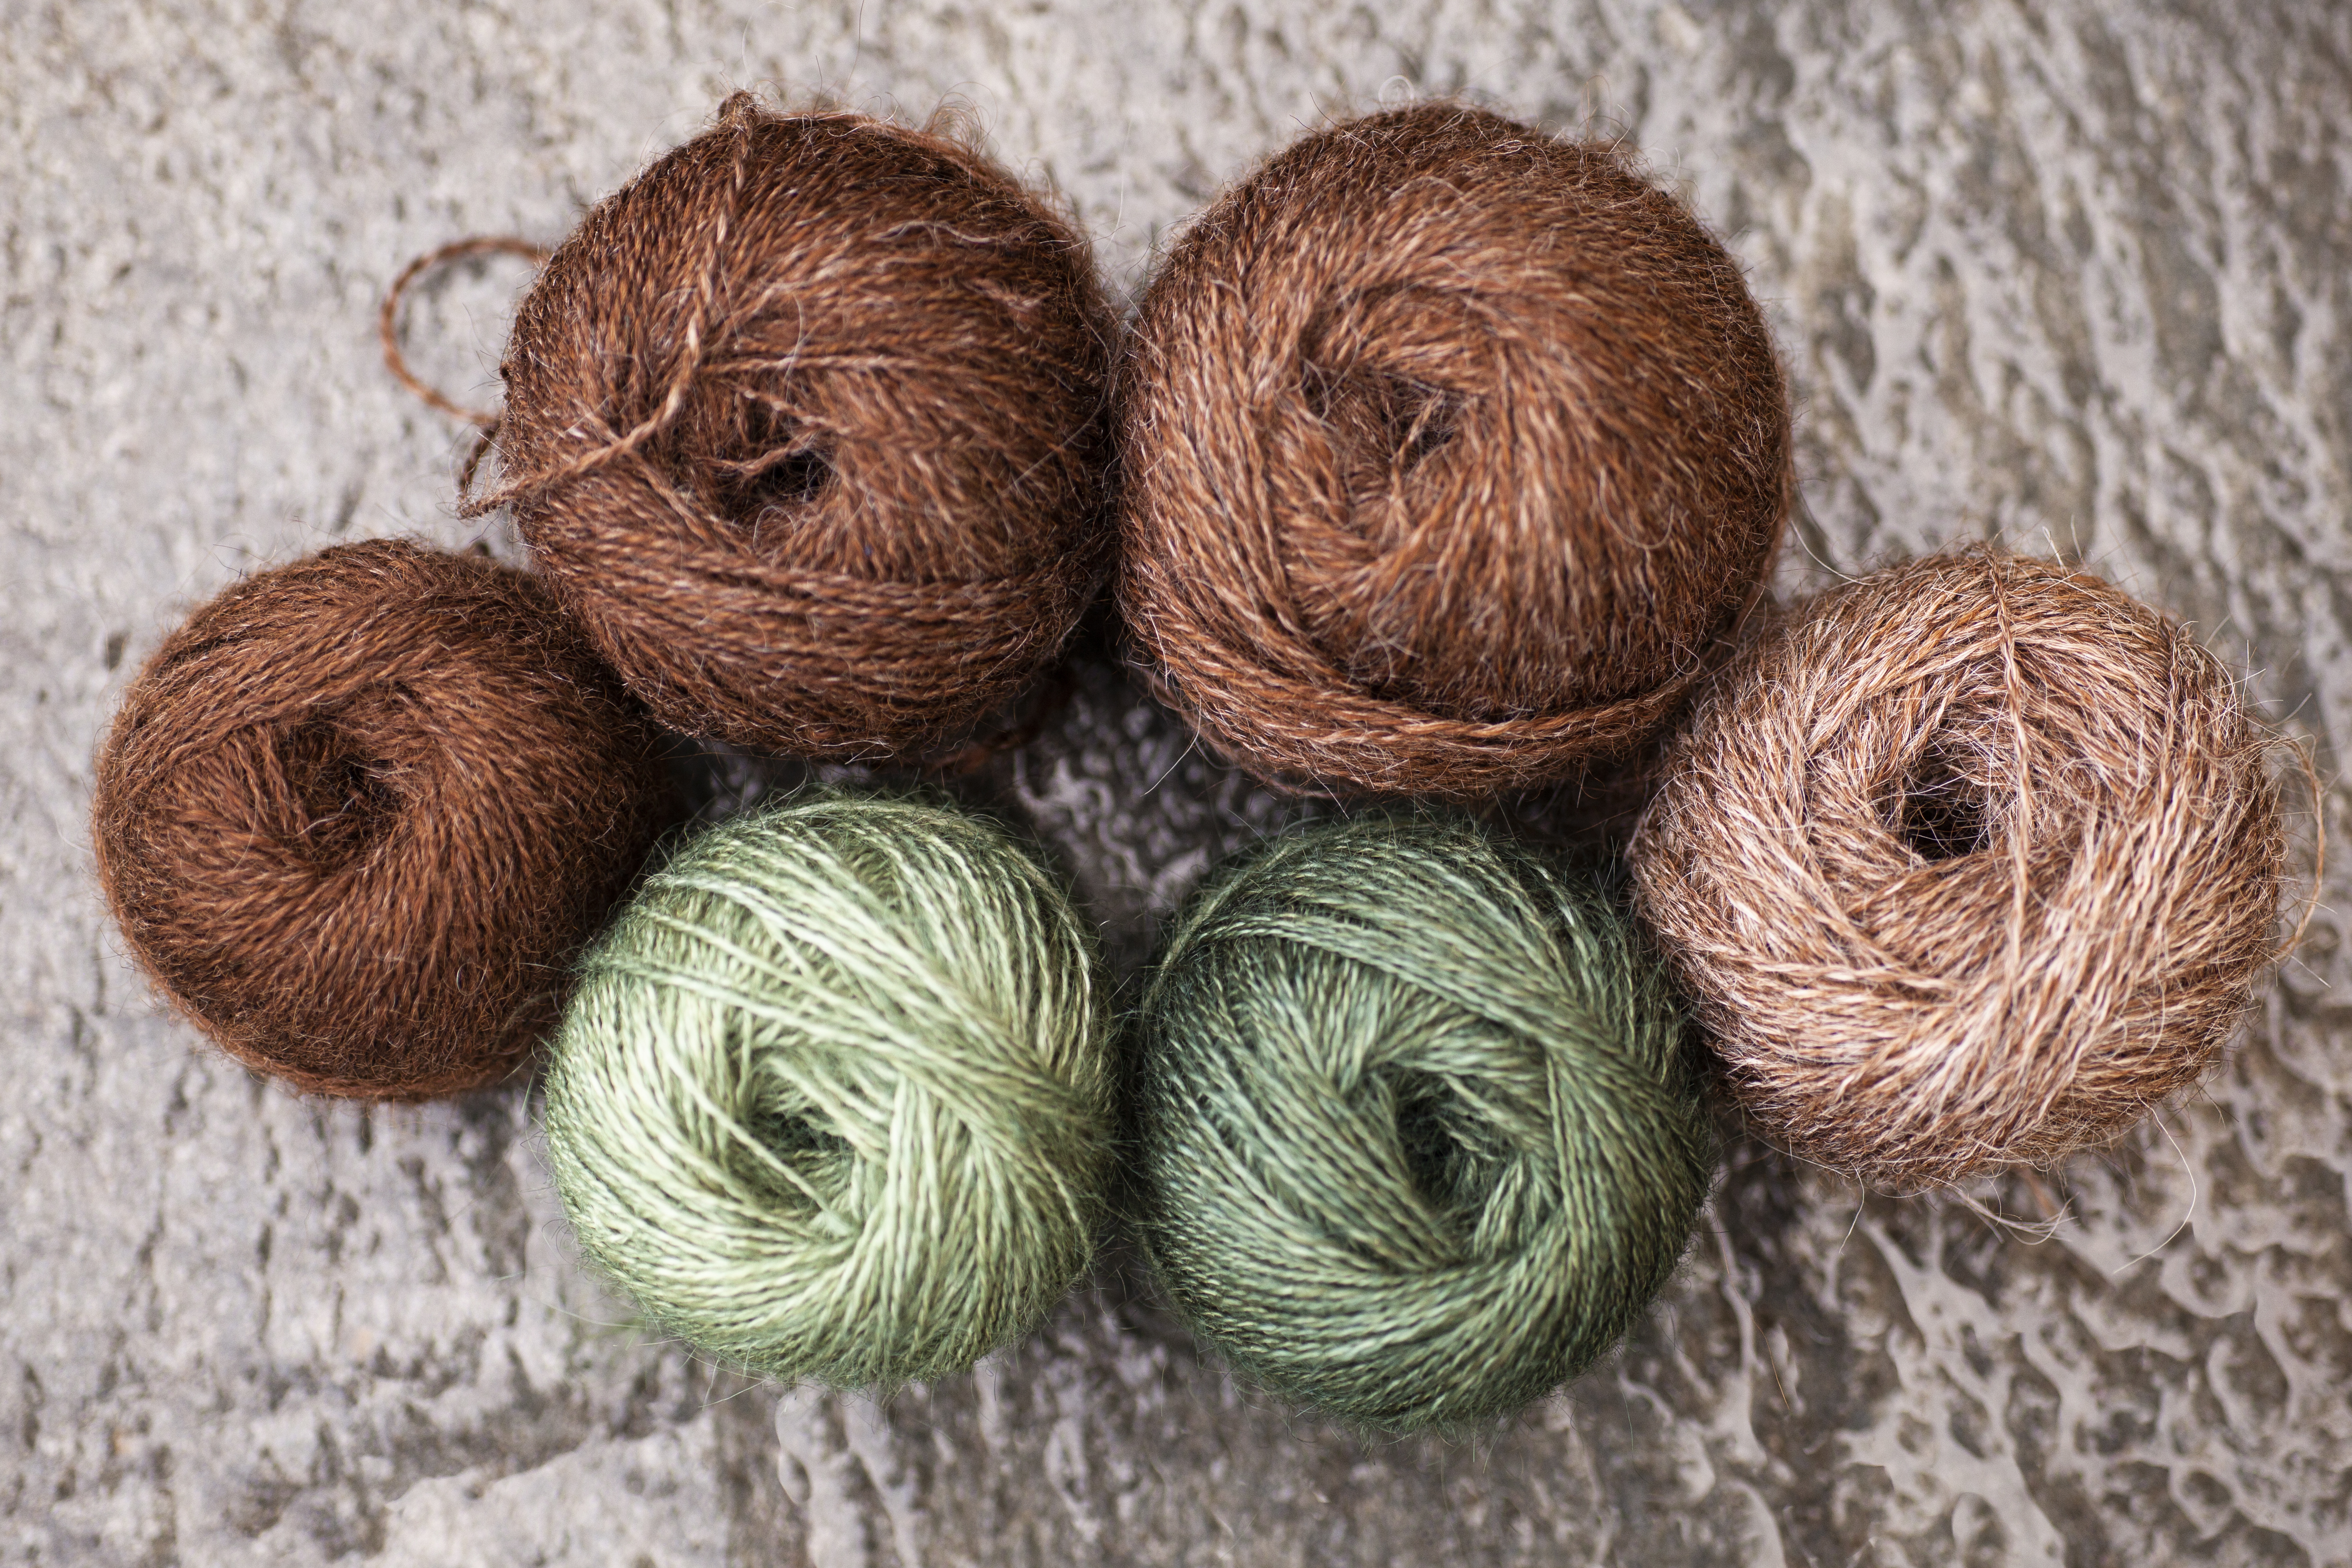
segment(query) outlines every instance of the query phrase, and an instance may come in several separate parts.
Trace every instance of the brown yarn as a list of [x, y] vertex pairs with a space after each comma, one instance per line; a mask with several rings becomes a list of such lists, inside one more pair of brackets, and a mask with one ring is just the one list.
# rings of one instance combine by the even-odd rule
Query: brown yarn
[[810, 756], [877, 758], [922, 748], [997, 706], [1058, 650], [1107, 566], [1105, 484], [1112, 438], [1106, 402], [1114, 328], [1080, 236], [1003, 172], [955, 141], [845, 113], [772, 114], [738, 94], [712, 130], [675, 150], [591, 213], [548, 262], [519, 312], [506, 361], [500, 489], [464, 506], [469, 516], [508, 500], [541, 570], [632, 689], [672, 728], [731, 743]]
[[1144, 299], [1125, 376], [1122, 605], [1163, 694], [1221, 752], [1262, 776], [1330, 787], [1470, 798], [1559, 779], [1640, 742], [1671, 716], [1714, 647], [1759, 591], [1786, 513], [1790, 460], [1786, 391], [1766, 327], [1732, 257], [1612, 146], [1559, 141], [1489, 113], [1441, 102], [1369, 117], [1307, 136], [1220, 199], [1171, 251]]
[[540, 584], [512, 569], [391, 540], [344, 545], [232, 585], [168, 637], [130, 687], [99, 758], [92, 838], [101, 884], [130, 946], [163, 991], [214, 1039], [248, 1066], [311, 1092], [374, 1099], [413, 1099], [457, 1092], [506, 1076], [557, 1013], [567, 962], [632, 881], [669, 800], [655, 735]]
[[480, 235], [454, 241], [416, 256], [394, 278], [379, 307], [378, 339], [385, 366], [396, 382], [434, 409], [476, 425], [488, 434], [494, 434], [500, 419], [498, 413], [464, 406], [412, 372], [399, 341], [399, 310], [409, 287], [422, 275], [455, 261], [492, 254], [515, 256], [540, 265], [549, 256], [545, 247], [518, 235]]
[[2206, 1070], [2226, 1041], [2274, 951], [2286, 840], [2268, 748], [2228, 671], [2182, 627], [2094, 577], [2050, 563], [1980, 549], [1900, 565], [1828, 593], [1758, 642], [1717, 683], [1669, 758], [1665, 781], [1632, 844], [1638, 908], [1692, 998], [1752, 1123], [1798, 1155], [1888, 1191], [1924, 1189], [2010, 1164], [2045, 1166], [2114, 1136]]

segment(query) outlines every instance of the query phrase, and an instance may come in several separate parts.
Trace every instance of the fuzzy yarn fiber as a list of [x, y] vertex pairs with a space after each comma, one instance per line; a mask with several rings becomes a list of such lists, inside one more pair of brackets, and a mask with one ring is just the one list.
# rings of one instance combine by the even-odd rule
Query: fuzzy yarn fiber
[[1122, 608], [1160, 693], [1224, 756], [1263, 777], [1301, 786], [1473, 800], [1569, 777], [1640, 747], [1670, 717], [1763, 582], [1790, 495], [1787, 392], [1766, 324], [1729, 253], [1612, 144], [1570, 142], [1459, 103], [1434, 103], [1350, 120], [1306, 136], [1224, 193], [1175, 243], [1140, 306], [1122, 383]]
[[1139, 1232], [1160, 1280], [1202, 1340], [1265, 1387], [1351, 1424], [1386, 1431], [1457, 1425], [1508, 1412], [1571, 1376], [1615, 1342], [1660, 1287], [1685, 1249], [1714, 1168], [1712, 1132], [1683, 1049], [1683, 1019], [1660, 971], [1598, 893], [1526, 852], [1465, 823], [1365, 821], [1320, 825], [1274, 843], [1213, 879], [1182, 912], [1142, 1003], [1137, 1103]]
[[695, 735], [798, 756], [875, 758], [918, 751], [990, 713], [1057, 652], [1108, 567], [1109, 371], [1116, 330], [1083, 237], [1045, 202], [962, 141], [848, 113], [772, 114], [738, 93], [711, 129], [668, 153], [592, 211], [551, 257], [519, 311], [504, 361], [505, 410], [496, 435], [503, 483], [462, 508], [472, 514], [508, 501], [538, 566], [625, 681], [665, 725]]
[[538, 580], [488, 560], [382, 539], [336, 547], [236, 583], [187, 617], [131, 681], [99, 757], [91, 839], [100, 881], [130, 949], [176, 1006], [243, 1063], [308, 1091], [359, 1098], [415, 1099], [467, 1090], [512, 1074], [558, 1016], [571, 961], [625, 893], [673, 804], [654, 730]]
[[1793, 613], [1727, 672], [1677, 743], [1632, 847], [1639, 910], [1706, 1027], [1757, 1130], [1803, 1157], [1891, 1192], [1931, 1188], [2011, 1164], [2045, 1166], [2117, 1134], [2210, 1067], [2277, 951], [2285, 840], [2269, 739], [2252, 721], [2233, 676], [2186, 628], [2086, 572], [1983, 549], [1904, 563], [1835, 590]]
[[551, 1054], [544, 1125], [560, 1195], [584, 1251], [634, 1297], [656, 1324], [710, 1355], [779, 1377], [859, 1387], [950, 1375], [1034, 1326], [1086, 1265], [1102, 1213], [1113, 1118], [1111, 1081], [1089, 936], [1061, 893], [1030, 857], [998, 828], [950, 810], [903, 801], [828, 796], [739, 820], [698, 836], [652, 878], [589, 957]]

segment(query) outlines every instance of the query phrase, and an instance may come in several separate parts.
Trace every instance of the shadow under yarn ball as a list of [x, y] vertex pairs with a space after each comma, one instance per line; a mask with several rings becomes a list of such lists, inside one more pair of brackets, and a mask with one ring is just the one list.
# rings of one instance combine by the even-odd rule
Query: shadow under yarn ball
[[1565, 141], [1463, 104], [1438, 103], [1358, 119], [1306, 137], [1225, 193], [1173, 246], [1142, 303], [1124, 376], [1121, 602], [1160, 690], [1221, 753], [1260, 776], [1329, 788], [1469, 799], [1556, 780], [1636, 747], [1669, 717], [1716, 645], [1760, 591], [1790, 494], [1788, 399], [1769, 332], [1732, 256], [1612, 144]]
[[2017, 1163], [2045, 1166], [2115, 1136], [2210, 1067], [2246, 1009], [2254, 979], [2275, 957], [2286, 839], [2267, 742], [2227, 670], [2181, 626], [2087, 573], [1981, 549], [1906, 563], [1835, 590], [1790, 615], [1724, 674], [1679, 740], [1632, 847], [1639, 911], [1696, 1007], [1750, 1121], [1793, 1153], [1885, 1191], [1921, 1190]]
[[734, 744], [812, 757], [879, 758], [922, 748], [996, 708], [1058, 650], [1108, 568], [1108, 371], [1115, 330], [1082, 237], [1007, 173], [957, 141], [846, 113], [772, 114], [738, 94], [711, 130], [673, 151], [592, 211], [551, 257], [520, 309], [504, 362], [505, 410], [497, 435], [503, 485], [464, 507], [469, 516], [509, 500], [536, 562], [629, 685], [669, 727]]
[[829, 797], [741, 819], [696, 838], [654, 877], [591, 954], [551, 1057], [545, 1128], [559, 1193], [583, 1248], [661, 1328], [710, 1355], [778, 1377], [857, 1387], [952, 1375], [1034, 1326], [1087, 1265], [1101, 1216], [1112, 1136], [1111, 1073], [1088, 935], [1059, 889], [1000, 829], [958, 812], [912, 802]]
[[540, 583], [503, 565], [384, 540], [346, 545], [242, 580], [194, 612], [131, 684], [98, 759], [92, 842], [104, 892], [131, 949], [165, 993], [212, 1038], [249, 1067], [310, 1092], [403, 1100], [463, 1091], [510, 1074], [558, 1014], [566, 966], [635, 875], [670, 800], [654, 733]]
[[1182, 913], [1141, 1005], [1135, 1126], [1139, 1239], [1175, 1304], [1204, 1343], [1272, 1391], [1365, 1428], [1403, 1430], [1472, 1423], [1513, 1410], [1579, 1372], [1619, 1338], [1670, 1274], [1689, 1239], [1715, 1165], [1711, 1128], [1685, 1055], [1683, 1018], [1661, 972], [1595, 890], [1465, 823], [1320, 823], [1221, 872]]

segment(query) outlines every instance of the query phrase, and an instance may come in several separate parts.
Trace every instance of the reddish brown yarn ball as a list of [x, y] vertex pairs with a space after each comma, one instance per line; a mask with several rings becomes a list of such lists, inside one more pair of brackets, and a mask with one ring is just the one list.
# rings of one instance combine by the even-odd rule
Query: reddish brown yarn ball
[[958, 141], [846, 113], [773, 114], [738, 94], [712, 130], [675, 150], [593, 211], [551, 257], [519, 311], [504, 367], [507, 402], [498, 441], [506, 485], [468, 511], [509, 500], [539, 567], [626, 682], [665, 725], [696, 735], [808, 756], [884, 756], [936, 742], [1000, 705], [1057, 651], [1108, 568], [1108, 378], [1114, 329], [1082, 238], [1011, 176]]
[[1906, 563], [1832, 591], [1790, 617], [1723, 674], [1668, 758], [1665, 778], [1632, 844], [1638, 907], [1712, 1036], [1738, 1099], [1759, 1131], [1803, 1157], [1893, 1192], [1945, 1185], [2009, 1164], [2047, 1165], [2114, 1136], [2208, 1070], [2275, 952], [2286, 841], [2268, 748], [2229, 672], [2182, 627], [2094, 577], [2053, 564], [1982, 549]]
[[655, 734], [541, 584], [509, 568], [390, 540], [342, 546], [237, 583], [198, 610], [164, 642], [129, 688], [98, 760], [93, 841], [100, 883], [131, 949], [171, 1000], [246, 1065], [311, 1092], [373, 1099], [412, 1099], [462, 1091], [508, 1075], [558, 1014], [568, 962], [629, 885], [669, 803]]
[[1445, 102], [1370, 116], [1306, 137], [1218, 200], [1171, 252], [1143, 302], [1125, 382], [1122, 604], [1161, 690], [1219, 751], [1263, 776], [1331, 787], [1466, 798], [1549, 781], [1637, 744], [1671, 716], [1713, 647], [1758, 593], [1786, 514], [1790, 450], [1786, 392], [1768, 331], [1734, 261], [1686, 211], [1606, 144], [1561, 142], [1493, 114]]

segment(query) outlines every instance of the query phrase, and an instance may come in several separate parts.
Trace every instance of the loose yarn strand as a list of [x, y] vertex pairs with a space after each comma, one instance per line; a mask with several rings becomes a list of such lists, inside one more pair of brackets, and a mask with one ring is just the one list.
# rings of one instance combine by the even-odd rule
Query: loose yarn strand
[[496, 412], [471, 408], [459, 403], [414, 373], [398, 340], [398, 311], [408, 289], [419, 277], [451, 262], [486, 254], [512, 255], [541, 266], [549, 255], [547, 248], [520, 236], [480, 235], [455, 241], [414, 257], [396, 277], [381, 301], [377, 324], [381, 350], [387, 370], [401, 385], [433, 409], [479, 427], [486, 442], [494, 434], [501, 416]]
[[643, 444], [668, 428], [681, 411], [703, 363], [703, 340], [715, 304], [719, 273], [724, 261], [729, 233], [742, 199], [753, 94], [739, 91], [720, 108], [719, 120], [736, 132], [736, 151], [731, 171], [730, 203], [714, 210], [706, 259], [698, 277], [696, 308], [684, 326], [681, 355], [658, 410], [630, 431], [583, 454], [555, 470], [520, 476], [487, 496], [469, 498], [471, 466], [460, 486], [458, 516], [467, 517], [487, 514], [520, 497], [592, 474], [614, 460], [634, 454]]

